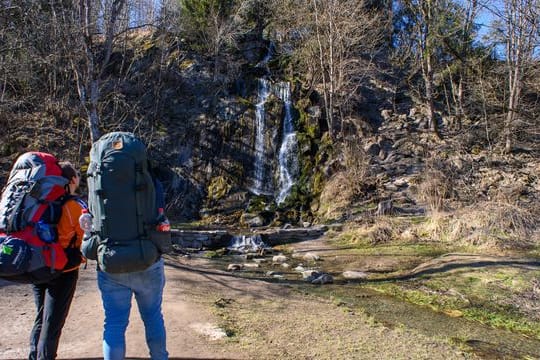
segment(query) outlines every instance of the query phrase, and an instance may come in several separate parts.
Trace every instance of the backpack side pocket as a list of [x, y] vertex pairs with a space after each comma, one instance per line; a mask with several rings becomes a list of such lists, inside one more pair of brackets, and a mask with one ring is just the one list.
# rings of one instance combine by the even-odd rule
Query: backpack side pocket
[[100, 236], [96, 234], [91, 236], [87, 239], [84, 239], [81, 246], [81, 251], [83, 256], [87, 259], [93, 260], [97, 260], [97, 252], [100, 241]]
[[172, 252], [173, 250], [171, 235], [171, 233], [167, 231], [161, 231], [151, 230], [149, 234], [150, 235], [150, 239], [155, 246], [158, 250], [160, 254], [167, 254]]

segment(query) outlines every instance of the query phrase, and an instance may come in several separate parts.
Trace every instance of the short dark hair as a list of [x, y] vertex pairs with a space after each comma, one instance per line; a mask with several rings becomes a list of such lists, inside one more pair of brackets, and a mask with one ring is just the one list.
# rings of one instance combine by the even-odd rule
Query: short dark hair
[[79, 173], [75, 168], [71, 162], [67, 161], [63, 161], [59, 163], [62, 171], [62, 176], [69, 180], [70, 180], [74, 177], [79, 176]]

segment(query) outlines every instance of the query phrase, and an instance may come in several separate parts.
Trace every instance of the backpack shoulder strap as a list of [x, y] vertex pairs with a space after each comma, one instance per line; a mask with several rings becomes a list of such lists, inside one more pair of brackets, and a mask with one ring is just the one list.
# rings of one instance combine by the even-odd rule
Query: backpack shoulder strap
[[104, 192], [102, 186], [102, 172], [101, 168], [102, 146], [102, 141], [98, 141], [92, 146], [91, 153], [91, 161], [88, 169], [87, 176], [89, 203], [89, 209], [93, 216], [93, 226], [97, 233], [102, 236], [107, 233], [103, 200]]

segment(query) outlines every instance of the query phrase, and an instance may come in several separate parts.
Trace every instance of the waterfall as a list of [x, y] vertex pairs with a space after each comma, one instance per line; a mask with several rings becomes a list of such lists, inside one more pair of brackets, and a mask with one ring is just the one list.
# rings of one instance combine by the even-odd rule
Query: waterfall
[[256, 67], [265, 67], [267, 76], [258, 80], [258, 97], [256, 107], [255, 126], [256, 130], [255, 147], [255, 156], [253, 178], [253, 184], [251, 191], [257, 195], [272, 193], [272, 182], [267, 179], [271, 178], [266, 174], [268, 171], [268, 161], [265, 149], [265, 134], [266, 130], [265, 115], [265, 104], [268, 97], [271, 93], [283, 101], [284, 105], [283, 134], [281, 146], [279, 151], [278, 162], [279, 167], [278, 192], [276, 199], [277, 204], [282, 203], [290, 193], [293, 184], [298, 171], [298, 161], [297, 157], [298, 149], [298, 145], [292, 117], [292, 103], [291, 98], [290, 83], [286, 82], [282, 82], [272, 86], [267, 78], [269, 71], [267, 66], [274, 52], [273, 44], [270, 44], [267, 54]]
[[297, 157], [298, 149], [298, 144], [294, 127], [292, 115], [292, 106], [290, 90], [290, 83], [280, 83], [276, 88], [278, 97], [284, 102], [284, 106], [285, 114], [283, 122], [283, 132], [282, 143], [279, 152], [279, 177], [278, 186], [279, 192], [275, 201], [279, 204], [285, 200], [289, 194], [298, 171], [298, 161]]
[[270, 93], [270, 89], [268, 80], [261, 78], [258, 85], [258, 101], [256, 105], [256, 126], [255, 153], [254, 176], [253, 192], [258, 195], [264, 193], [265, 187], [264, 183], [265, 177], [265, 109], [264, 107], [267, 99]]
[[[255, 128], [256, 132], [255, 145], [255, 154], [253, 184], [251, 191], [257, 195], [266, 194], [270, 194], [269, 185], [271, 182], [265, 180], [267, 162], [265, 148], [265, 134], [266, 130], [265, 117], [265, 106], [267, 99], [270, 94], [270, 82], [265, 78], [258, 78], [258, 98], [256, 106], [255, 118]], [[269, 74], [268, 64], [274, 52], [274, 45], [271, 43], [264, 58], [255, 66], [258, 68], [264, 68], [266, 73]]]

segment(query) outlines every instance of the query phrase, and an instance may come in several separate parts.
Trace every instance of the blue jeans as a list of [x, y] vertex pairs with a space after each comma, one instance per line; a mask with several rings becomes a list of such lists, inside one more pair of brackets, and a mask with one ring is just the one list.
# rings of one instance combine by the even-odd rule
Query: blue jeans
[[101, 293], [105, 316], [103, 339], [103, 354], [105, 360], [111, 360], [124, 359], [126, 351], [125, 334], [129, 321], [132, 295], [134, 294], [145, 329], [146, 340], [151, 359], [156, 360], [168, 359], [168, 353], [166, 349], [166, 335], [161, 306], [163, 291], [165, 283], [164, 268], [164, 261], [161, 259], [144, 271], [127, 273], [111, 274], [98, 270], [98, 285]]

